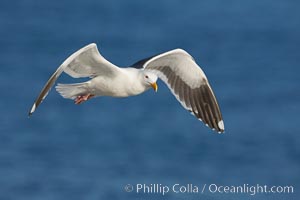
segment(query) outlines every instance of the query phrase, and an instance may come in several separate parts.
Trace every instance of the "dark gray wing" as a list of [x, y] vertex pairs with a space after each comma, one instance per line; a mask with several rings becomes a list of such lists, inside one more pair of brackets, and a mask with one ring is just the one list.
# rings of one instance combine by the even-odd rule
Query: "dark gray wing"
[[160, 54], [158, 54], [153, 56], [152, 56], [141, 60], [135, 63], [128, 67], [130, 67], [138, 69], [142, 69], [143, 68], [145, 63], [152, 58], [158, 55]]
[[165, 82], [174, 95], [184, 108], [191, 112], [195, 116], [206, 124], [206, 125], [220, 133], [224, 132], [224, 125], [221, 113], [217, 101], [213, 92], [204, 73], [189, 54], [183, 50], [179, 49], [173, 50], [152, 58], [145, 62], [144, 63], [144, 69], [154, 73]]

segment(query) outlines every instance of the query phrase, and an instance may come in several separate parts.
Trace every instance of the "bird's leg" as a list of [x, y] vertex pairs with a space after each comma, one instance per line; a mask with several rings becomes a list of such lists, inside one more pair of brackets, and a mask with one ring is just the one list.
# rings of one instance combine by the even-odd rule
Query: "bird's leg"
[[75, 104], [79, 104], [86, 101], [95, 96], [95, 95], [88, 93], [89, 94], [81, 95], [77, 96], [77, 97], [74, 102]]

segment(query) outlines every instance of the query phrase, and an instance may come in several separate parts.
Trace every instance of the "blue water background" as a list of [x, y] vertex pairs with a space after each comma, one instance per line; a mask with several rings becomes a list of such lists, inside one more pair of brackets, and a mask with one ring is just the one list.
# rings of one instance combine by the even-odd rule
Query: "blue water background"
[[[0, 200], [23, 200], [98, 199], [294, 199], [299, 199], [300, 179], [300, 134], [299, 130], [300, 96], [299, 90], [300, 56], [300, 1], [263, 0], [243, 1], [238, 0], [184, 1], [175, 0], [129, 1], [114, 0], [110, 1], [91, 0], [81, 1], [48, 1], [21, 0], [17, 1], [1, 1], [0, 6], [0, 87], [1, 91], [0, 152]], [[226, 130], [225, 134], [219, 135], [209, 129], [182, 108], [163, 83], [159, 81], [159, 93], [149, 91], [139, 96], [124, 99], [98, 98], [78, 106], [71, 101], [61, 98], [54, 89], [30, 119], [27, 113], [46, 80], [71, 53], [94, 41], [107, 59], [119, 66], [127, 66], [142, 58], [176, 48], [183, 48], [192, 55], [205, 72], [216, 95], [223, 115]], [[168, 194], [164, 197], [160, 194], [144, 194], [126, 193], [123, 188], [126, 184], [155, 183], [166, 185], [191, 183], [200, 186], [204, 184], [235, 185], [247, 184], [290, 185], [294, 186], [294, 194], [262, 194], [256, 195], [214, 194], [207, 192], [203, 194]], [[66, 83], [79, 81], [63, 75], [58, 82]]]

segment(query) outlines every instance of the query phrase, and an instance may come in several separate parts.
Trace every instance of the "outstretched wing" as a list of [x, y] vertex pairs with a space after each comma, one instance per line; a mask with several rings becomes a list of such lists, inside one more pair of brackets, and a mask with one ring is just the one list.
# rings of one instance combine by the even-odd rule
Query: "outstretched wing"
[[93, 43], [86, 46], [74, 53], [63, 62], [53, 74], [47, 82], [43, 88], [39, 95], [36, 99], [29, 113], [29, 117], [33, 113], [47, 95], [51, 88], [62, 73], [63, 71], [69, 75], [74, 78], [87, 77], [92, 77], [103, 74], [107, 76], [114, 76], [114, 74], [118, 72], [119, 68], [108, 61], [100, 54], [97, 48], [96, 44]]
[[191, 56], [183, 50], [179, 49], [173, 50], [151, 58], [147, 61], [142, 63], [145, 70], [148, 70], [154, 73], [165, 82], [174, 95], [184, 108], [191, 112], [195, 116], [206, 124], [206, 125], [220, 133], [224, 132], [224, 125], [221, 113], [216, 99], [212, 90], [204, 73]]

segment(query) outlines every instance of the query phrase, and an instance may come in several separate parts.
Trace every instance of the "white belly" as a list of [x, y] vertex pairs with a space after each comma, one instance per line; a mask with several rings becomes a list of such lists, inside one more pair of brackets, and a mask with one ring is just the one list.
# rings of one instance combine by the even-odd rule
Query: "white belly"
[[97, 96], [104, 96], [121, 97], [125, 97], [137, 95], [142, 93], [148, 89], [149, 89], [141, 84], [137, 81], [135, 81], [124, 76], [120, 76], [112, 78], [110, 77], [105, 77], [99, 76], [92, 79], [88, 82], [88, 86], [91, 93]]

